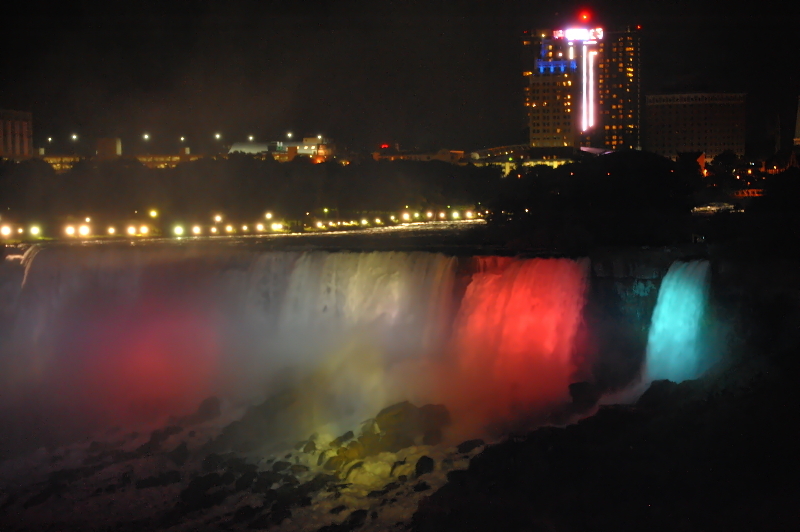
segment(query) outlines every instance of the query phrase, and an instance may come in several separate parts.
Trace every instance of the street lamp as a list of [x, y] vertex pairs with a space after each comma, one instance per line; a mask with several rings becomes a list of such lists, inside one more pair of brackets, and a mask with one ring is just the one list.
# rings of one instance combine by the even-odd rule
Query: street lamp
[[254, 138], [251, 134], [248, 138], [249, 141], [252, 142], [253, 142]]
[[291, 139], [292, 137], [292, 133], [290, 132], [287, 133], [287, 138]]
[[143, 136], [143, 138], [145, 141], [149, 140], [150, 137], [148, 133], [144, 133]]
[[215, 135], [215, 139], [219, 140], [220, 138], [221, 140], [221, 135], [220, 133], [216, 133]]
[[52, 137], [48, 137], [47, 140], [48, 143], [51, 143], [52, 141]]
[[180, 142], [184, 142], [185, 141], [185, 137], [181, 136], [180, 138]]
[[78, 137], [77, 134], [72, 134], [71, 137], [72, 140], [75, 141], [79, 138]]

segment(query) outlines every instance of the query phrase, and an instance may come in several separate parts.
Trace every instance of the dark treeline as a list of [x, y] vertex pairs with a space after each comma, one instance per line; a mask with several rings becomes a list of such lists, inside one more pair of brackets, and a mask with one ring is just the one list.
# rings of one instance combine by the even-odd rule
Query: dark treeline
[[407, 205], [413, 209], [476, 205], [496, 188], [501, 175], [497, 169], [452, 165], [440, 162], [379, 162], [371, 161], [343, 166], [336, 161], [313, 165], [308, 159], [298, 158], [285, 164], [241, 154], [234, 154], [224, 159], [205, 158], [169, 169], [148, 169], [135, 159], [120, 159], [106, 162], [83, 161], [67, 172], [57, 175], [47, 163], [35, 159], [16, 164], [7, 162], [0, 172], [0, 203], [4, 211], [24, 220], [44, 219], [53, 220], [69, 216], [91, 215], [112, 219], [130, 217], [133, 212], [156, 208], [167, 217], [206, 220], [211, 213], [222, 212], [237, 219], [261, 218], [267, 209], [288, 220], [299, 220], [307, 212], [318, 212], [325, 208], [344, 217], [369, 212], [395, 212]]

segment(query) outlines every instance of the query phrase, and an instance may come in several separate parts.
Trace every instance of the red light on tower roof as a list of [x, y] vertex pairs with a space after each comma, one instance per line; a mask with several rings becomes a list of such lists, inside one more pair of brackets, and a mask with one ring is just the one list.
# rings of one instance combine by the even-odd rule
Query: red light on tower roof
[[590, 14], [588, 11], [584, 10], [585, 11], [580, 12], [579, 17], [582, 22], [585, 22], [589, 20], [590, 18]]
[[380, 148], [382, 149], [386, 149], [390, 147], [389, 144], [383, 143], [385, 144], [381, 144]]

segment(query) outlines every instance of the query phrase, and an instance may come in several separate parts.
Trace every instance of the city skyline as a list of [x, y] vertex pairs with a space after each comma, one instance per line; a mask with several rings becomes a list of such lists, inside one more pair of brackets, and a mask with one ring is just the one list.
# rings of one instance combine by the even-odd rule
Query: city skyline
[[[749, 140], [757, 143], [775, 137], [770, 131], [780, 116], [784, 144], [791, 143], [799, 83], [797, 72], [789, 68], [792, 50], [790, 24], [779, 8], [767, 2], [759, 12], [727, 10], [708, 2], [662, 5], [633, 3], [555, 3], [542, 8], [515, 1], [492, 6], [478, 2], [369, 4], [355, 1], [339, 3], [322, 2], [300, 5], [201, 2], [143, 3], [125, 9], [89, 2], [73, 8], [33, 14], [16, 5], [9, 9], [10, 30], [0, 39], [8, 53], [0, 63], [10, 82], [0, 89], [0, 108], [33, 112], [35, 146], [44, 146], [47, 137], [65, 140], [76, 131], [81, 138], [120, 137], [131, 148], [148, 132], [152, 146], [184, 136], [198, 140], [220, 130], [229, 142], [248, 139], [275, 140], [292, 130], [301, 135], [323, 134], [357, 150], [388, 142], [409, 146], [474, 149], [526, 141], [519, 35], [524, 28], [554, 27], [587, 8], [599, 26], [611, 28], [642, 24], [643, 93], [688, 91], [747, 92]], [[769, 53], [751, 42], [766, 37], [770, 41]]]

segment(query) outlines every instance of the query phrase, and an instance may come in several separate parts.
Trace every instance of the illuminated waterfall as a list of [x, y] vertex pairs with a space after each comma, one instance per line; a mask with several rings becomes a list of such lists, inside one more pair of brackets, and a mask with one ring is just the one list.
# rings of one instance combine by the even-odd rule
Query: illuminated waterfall
[[469, 410], [483, 410], [486, 416], [510, 417], [548, 404], [567, 400], [570, 378], [575, 369], [573, 357], [574, 341], [582, 316], [585, 294], [587, 269], [585, 263], [564, 259], [499, 260], [488, 258], [482, 259], [465, 294], [454, 325], [453, 344], [459, 363], [457, 390], [463, 397], [454, 401], [469, 404]]
[[652, 319], [647, 346], [645, 377], [646, 382], [661, 379], [666, 379], [679, 382], [700, 377], [708, 367], [709, 361], [703, 328], [708, 304], [709, 261], [693, 261], [691, 262], [674, 262], [662, 282]]

